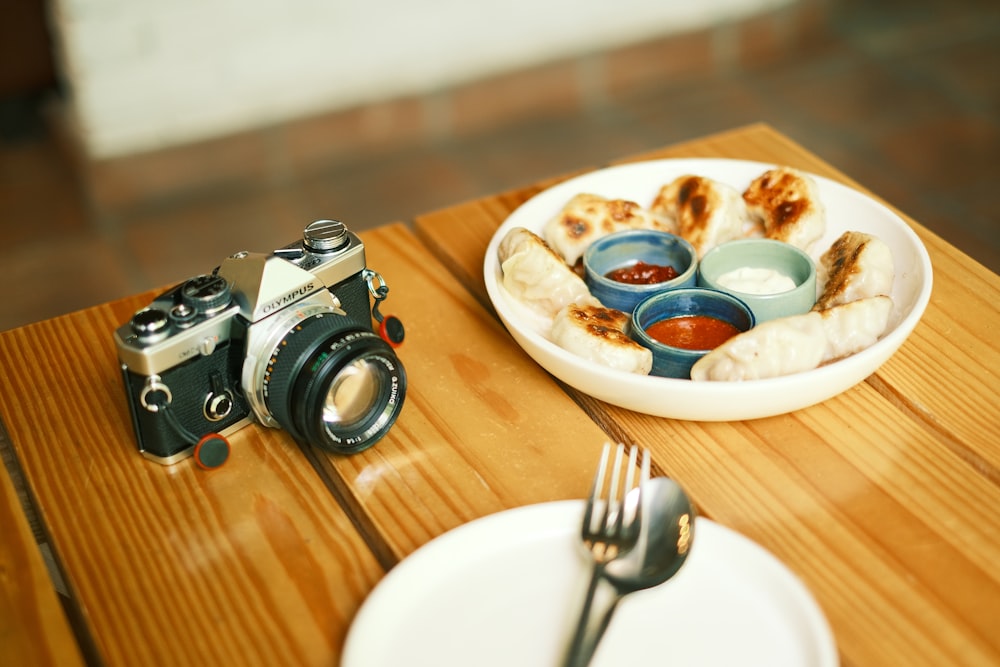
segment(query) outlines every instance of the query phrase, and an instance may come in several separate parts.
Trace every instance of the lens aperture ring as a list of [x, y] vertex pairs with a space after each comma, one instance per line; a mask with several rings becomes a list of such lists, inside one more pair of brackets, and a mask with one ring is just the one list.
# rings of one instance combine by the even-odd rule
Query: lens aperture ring
[[268, 359], [262, 380], [262, 394], [267, 408], [282, 428], [289, 431], [296, 440], [302, 441], [303, 437], [294, 427], [289, 409], [288, 398], [292, 384], [308, 360], [316, 350], [324, 345], [332, 334], [343, 332], [343, 318], [331, 312], [327, 312], [308, 317], [296, 323], [278, 342]]

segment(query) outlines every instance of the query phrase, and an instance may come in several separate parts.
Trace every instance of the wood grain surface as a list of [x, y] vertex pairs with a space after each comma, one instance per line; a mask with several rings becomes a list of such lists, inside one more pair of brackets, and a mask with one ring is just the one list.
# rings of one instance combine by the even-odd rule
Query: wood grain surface
[[[829, 401], [788, 415], [737, 423], [697, 423], [651, 417], [578, 396], [597, 422], [617, 438], [651, 446], [658, 468], [686, 486], [704, 514], [742, 532], [772, 551], [808, 584], [832, 623], [845, 665], [1000, 663], [1000, 575], [995, 564], [1000, 561], [1000, 477], [1000, 419], [998, 347], [1000, 279], [909, 219], [928, 248], [935, 271], [935, 288], [926, 314], [906, 344], [871, 378]], [[488, 303], [482, 276], [483, 253], [495, 229], [515, 207], [539, 190], [532, 188], [422, 216], [415, 221], [417, 234], [482, 303]], [[727, 157], [790, 165], [856, 186], [848, 178], [767, 126], [758, 125], [694, 141], [627, 160], [678, 157]]]
[[[435, 537], [470, 520], [512, 507], [585, 495], [602, 442], [609, 438], [650, 447], [656, 473], [674, 477], [688, 490], [702, 514], [739, 531], [771, 551], [806, 583], [831, 622], [844, 665], [1000, 665], [1000, 405], [999, 278], [911, 220], [933, 259], [935, 284], [930, 306], [908, 341], [877, 373], [835, 398], [793, 414], [737, 423], [701, 423], [655, 418], [608, 405], [562, 386], [524, 354], [493, 315], [482, 280], [483, 253], [498, 225], [523, 201], [572, 174], [420, 216], [412, 229], [397, 223], [362, 233], [369, 264], [391, 288], [381, 312], [401, 317], [408, 335], [397, 352], [408, 374], [408, 390], [399, 420], [375, 447], [347, 458], [298, 446], [282, 431], [251, 425], [232, 435], [233, 455], [223, 468], [203, 472], [189, 460], [165, 468], [142, 458], [136, 450], [110, 333], [153, 296], [151, 292], [0, 334], [0, 414], [70, 594], [75, 636], [66, 625], [8, 478], [0, 473], [0, 664], [73, 664], [84, 660], [107, 665], [337, 665], [353, 616], [389, 568]], [[758, 124], [629, 158], [726, 157], [787, 164], [858, 186], [812, 154], [768, 127]]]
[[30, 527], [11, 479], [4, 468], [0, 466], [0, 665], [65, 665], [69, 667], [84, 664], [82, 655], [71, 630]]
[[91, 657], [108, 665], [238, 664], [243, 665], [330, 665], [339, 654], [350, 619], [384, 570], [296, 445], [283, 432], [250, 425], [231, 437], [233, 452], [225, 467], [203, 472], [189, 459], [168, 468], [144, 459], [136, 452], [111, 334], [149, 295], [0, 333], [0, 363], [6, 371], [0, 410], [48, 531], [72, 596], [97, 655]]
[[508, 508], [544, 501], [582, 497], [606, 436], [559, 387], [555, 381], [519, 349], [512, 349], [506, 331], [447, 271], [428, 254], [405, 226], [395, 225], [364, 233], [368, 263], [383, 275], [391, 289], [383, 310], [400, 316], [406, 327], [406, 340], [397, 352], [407, 371], [409, 387], [403, 412], [396, 424], [377, 446], [352, 457], [318, 455], [331, 483], [339, 487], [365, 525], [366, 533], [388, 567], [433, 537], [470, 520]]
[[605, 436], [547, 374], [509, 344], [504, 330], [401, 224], [364, 234], [369, 262], [388, 282], [391, 294], [381, 309], [404, 320], [408, 337], [398, 352], [408, 374], [409, 388], [398, 422], [375, 448], [347, 458], [299, 448], [282, 432], [252, 425], [232, 436], [233, 455], [223, 468], [206, 473], [187, 460], [169, 468], [146, 461], [136, 452], [111, 338], [112, 330], [154, 295], [150, 293], [0, 334], [0, 363], [12, 370], [0, 398], [0, 409], [31, 484], [99, 659], [107, 664], [336, 664], [353, 613], [386, 569], [432, 538], [471, 519], [522, 504], [581, 496]]

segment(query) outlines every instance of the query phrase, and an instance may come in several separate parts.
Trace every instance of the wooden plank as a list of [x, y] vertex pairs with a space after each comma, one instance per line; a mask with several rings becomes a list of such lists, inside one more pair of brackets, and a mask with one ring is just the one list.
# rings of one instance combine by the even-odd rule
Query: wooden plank
[[0, 409], [66, 577], [67, 584], [104, 665], [158, 664], [325, 665], [337, 663], [350, 619], [384, 570], [297, 446], [282, 432], [251, 425], [232, 436], [232, 459], [215, 471], [201, 471], [190, 459], [168, 468], [146, 460], [136, 452], [111, 334], [144, 299], [139, 297], [0, 333], [0, 362], [5, 370]]
[[1000, 655], [992, 619], [1000, 610], [1000, 579], [990, 563], [1000, 556], [1000, 521], [991, 508], [1000, 500], [998, 487], [974, 472], [917, 421], [909, 420], [875, 392], [861, 385], [836, 398], [790, 415], [739, 423], [697, 423], [658, 419], [609, 406], [607, 410], [627, 441], [649, 442], [658, 463], [689, 490], [705, 514], [740, 531], [772, 551], [804, 579], [829, 617], [847, 662], [858, 664], [932, 664], [995, 661]]
[[[648, 417], [577, 395], [593, 418], [620, 439], [650, 444], [660, 469], [683, 482], [706, 514], [740, 530], [770, 549], [805, 580], [827, 612], [848, 664], [980, 664], [1000, 661], [1000, 642], [991, 624], [1000, 612], [1000, 579], [993, 564], [1000, 555], [1000, 525], [994, 509], [1000, 499], [996, 475], [999, 434], [996, 364], [985, 370], [976, 359], [996, 360], [997, 344], [988, 334], [1000, 325], [995, 307], [998, 279], [913, 222], [927, 245], [938, 272], [932, 304], [911, 339], [874, 377], [824, 404], [788, 415], [739, 423], [694, 423]], [[481, 273], [483, 254], [493, 232], [517, 203], [538, 191], [533, 188], [419, 217], [415, 223], [417, 234], [480, 300], [487, 302]], [[634, 159], [673, 157], [729, 157], [787, 164], [851, 183], [844, 176], [770, 128], [758, 125], [642, 155]]]
[[83, 657], [71, 630], [34, 536], [6, 467], [0, 465], [0, 572], [0, 664], [7, 665], [65, 666], [84, 665]]

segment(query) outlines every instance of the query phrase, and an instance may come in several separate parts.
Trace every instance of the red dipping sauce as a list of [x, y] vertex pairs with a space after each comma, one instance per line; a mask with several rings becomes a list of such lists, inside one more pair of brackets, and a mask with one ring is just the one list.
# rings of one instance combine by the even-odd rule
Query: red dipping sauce
[[679, 274], [672, 266], [649, 264], [639, 260], [635, 264], [610, 271], [604, 276], [617, 282], [640, 285], [660, 283], [676, 278]]
[[644, 330], [652, 338], [669, 346], [691, 350], [710, 350], [717, 347], [730, 338], [740, 333], [739, 329], [730, 323], [716, 318], [700, 315], [669, 318], [653, 323]]

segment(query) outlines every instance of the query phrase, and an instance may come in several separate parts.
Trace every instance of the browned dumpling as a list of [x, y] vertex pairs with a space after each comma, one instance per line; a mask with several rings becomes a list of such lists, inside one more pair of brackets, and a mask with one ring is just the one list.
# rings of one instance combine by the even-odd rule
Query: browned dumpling
[[652, 367], [652, 352], [631, 339], [625, 331], [630, 319], [629, 315], [617, 310], [601, 307], [572, 304], [561, 310], [555, 317], [551, 332], [553, 342], [570, 352], [595, 363], [619, 370], [647, 375]]
[[823, 310], [862, 298], [891, 294], [894, 277], [894, 267], [892, 253], [887, 244], [875, 236], [861, 232], [847, 231], [839, 237], [821, 257], [817, 265], [817, 288], [819, 295], [814, 310]]
[[752, 182], [743, 195], [750, 216], [762, 223], [766, 237], [786, 242], [808, 252], [813, 243], [822, 237], [826, 228], [825, 209], [820, 199], [815, 181], [806, 174], [787, 167], [780, 167], [767, 171]]
[[634, 202], [622, 199], [609, 199], [593, 194], [582, 193], [573, 197], [562, 210], [544, 225], [542, 237], [570, 266], [575, 265], [592, 242], [611, 233], [628, 229], [661, 229], [672, 232], [676, 229], [675, 225]]
[[748, 219], [746, 206], [738, 190], [728, 185], [698, 175], [683, 175], [661, 188], [651, 206], [652, 211], [676, 222], [679, 235], [692, 244], [700, 257], [718, 244], [743, 236]]

